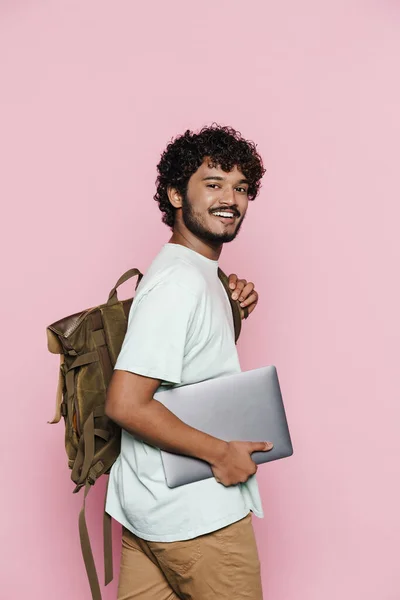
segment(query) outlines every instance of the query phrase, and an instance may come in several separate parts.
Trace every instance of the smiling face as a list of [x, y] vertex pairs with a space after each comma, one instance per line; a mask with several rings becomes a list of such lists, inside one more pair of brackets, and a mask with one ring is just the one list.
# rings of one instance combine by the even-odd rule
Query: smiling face
[[194, 235], [200, 239], [215, 244], [220, 244], [232, 241], [237, 235], [243, 222], [248, 206], [248, 183], [244, 175], [236, 166], [229, 172], [225, 172], [218, 166], [212, 166], [207, 158], [189, 180], [186, 193], [182, 199], [182, 220], [187, 229]]

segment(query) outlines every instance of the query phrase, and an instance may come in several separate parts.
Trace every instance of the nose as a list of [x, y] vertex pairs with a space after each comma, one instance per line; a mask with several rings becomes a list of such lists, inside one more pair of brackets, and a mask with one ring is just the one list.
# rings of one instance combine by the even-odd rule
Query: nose
[[232, 206], [232, 205], [236, 204], [234, 189], [231, 187], [227, 186], [224, 190], [224, 192], [222, 198], [222, 203], [228, 206]]

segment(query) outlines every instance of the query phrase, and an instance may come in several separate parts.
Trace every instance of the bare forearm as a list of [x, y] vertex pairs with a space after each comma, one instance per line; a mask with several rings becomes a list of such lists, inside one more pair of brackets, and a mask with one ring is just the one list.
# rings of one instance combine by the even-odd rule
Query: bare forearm
[[135, 407], [133, 411], [123, 415], [110, 415], [125, 430], [149, 444], [166, 451], [182, 454], [199, 458], [213, 464], [223, 455], [226, 450], [227, 443], [219, 439], [202, 432], [185, 424], [161, 403], [154, 399], [140, 407]]

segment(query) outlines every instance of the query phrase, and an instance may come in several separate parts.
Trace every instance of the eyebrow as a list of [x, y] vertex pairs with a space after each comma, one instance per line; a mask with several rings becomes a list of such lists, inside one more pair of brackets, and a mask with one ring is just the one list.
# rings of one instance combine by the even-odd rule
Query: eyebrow
[[[211, 180], [225, 181], [226, 179], [225, 177], [219, 176], [207, 176], [202, 179], [202, 181]], [[247, 179], [242, 179], [238, 181], [236, 185], [241, 183], [245, 183], [247, 184], [249, 183]]]

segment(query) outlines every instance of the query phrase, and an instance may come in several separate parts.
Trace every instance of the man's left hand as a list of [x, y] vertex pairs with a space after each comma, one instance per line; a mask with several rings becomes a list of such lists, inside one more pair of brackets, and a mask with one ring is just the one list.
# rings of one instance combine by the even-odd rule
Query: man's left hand
[[241, 313], [242, 319], [247, 317], [255, 310], [259, 297], [252, 282], [248, 282], [244, 279], [239, 279], [236, 274], [231, 274], [229, 277], [229, 286], [231, 290], [231, 297], [235, 300], [239, 300], [241, 309]]

